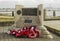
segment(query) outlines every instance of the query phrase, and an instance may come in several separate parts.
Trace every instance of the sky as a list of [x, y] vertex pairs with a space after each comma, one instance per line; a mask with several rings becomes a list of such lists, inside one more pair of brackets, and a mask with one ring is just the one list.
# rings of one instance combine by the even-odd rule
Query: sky
[[[60, 8], [60, 0], [0, 0], [0, 8], [15, 8], [15, 5], [24, 5], [24, 7], [36, 7], [40, 4], [44, 4], [42, 5], [46, 8]], [[60, 12], [56, 12], [58, 17], [59, 15], [60, 17]], [[49, 13], [52, 15], [52, 12]], [[50, 16], [50, 15], [49, 14], [49, 16]]]
[[51, 7], [56, 8], [60, 8], [60, 0], [0, 0], [0, 8], [15, 8], [15, 6], [16, 4], [23, 5], [26, 7], [37, 7], [37, 5], [42, 4], [44, 4], [44, 7]]

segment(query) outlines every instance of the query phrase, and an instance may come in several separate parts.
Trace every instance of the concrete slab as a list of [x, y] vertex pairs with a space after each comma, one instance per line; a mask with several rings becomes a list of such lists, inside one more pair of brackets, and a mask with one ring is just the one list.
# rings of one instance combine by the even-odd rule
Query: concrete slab
[[60, 36], [60, 20], [57, 20], [53, 21], [45, 21], [44, 24], [47, 28], [47, 29], [56, 34]]
[[54, 21], [44, 21], [44, 25], [48, 26], [52, 28], [60, 31], [60, 20], [56, 20]]

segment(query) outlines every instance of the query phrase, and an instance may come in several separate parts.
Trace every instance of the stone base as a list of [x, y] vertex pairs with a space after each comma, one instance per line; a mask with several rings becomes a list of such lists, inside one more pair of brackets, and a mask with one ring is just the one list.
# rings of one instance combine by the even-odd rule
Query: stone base
[[39, 29], [41, 34], [40, 37], [45, 38], [53, 39], [53, 37], [47, 29], [47, 28], [43, 26], [44, 27], [39, 26], [38, 29]]
[[[37, 30], [38, 29], [40, 33], [40, 37], [45, 38], [53, 39], [53, 37], [47, 29], [46, 27], [42, 26], [37, 26]], [[11, 26], [13, 27], [11, 28], [16, 28], [16, 24], [15, 24]], [[18, 29], [19, 29], [19, 28], [18, 27]]]

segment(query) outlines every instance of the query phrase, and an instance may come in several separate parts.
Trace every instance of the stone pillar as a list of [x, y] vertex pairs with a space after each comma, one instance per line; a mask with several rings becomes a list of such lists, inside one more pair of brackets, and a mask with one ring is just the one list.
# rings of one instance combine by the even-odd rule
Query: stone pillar
[[55, 14], [55, 10], [53, 10], [53, 14], [54, 18], [56, 15]]
[[14, 16], [14, 11], [12, 11], [12, 16]]
[[[40, 26], [43, 27], [43, 17], [44, 19], [43, 15], [44, 11], [43, 10], [43, 5], [41, 3], [39, 6], [38, 4], [38, 8], [37, 12], [39, 16], [40, 22]], [[40, 15], [39, 13], [40, 11]]]
[[25, 6], [21, 5], [16, 5], [15, 8], [15, 17], [14, 15], [15, 20], [15, 24], [13, 25], [17, 25], [15, 26], [20, 27], [20, 21], [19, 21], [22, 15], [22, 8]]
[[[41, 34], [41, 37], [44, 37], [44, 38], [54, 38], [50, 34], [46, 27], [44, 27], [44, 21], [43, 20], [44, 18], [43, 16], [44, 16], [44, 9], [43, 9], [43, 5], [41, 4], [38, 6], [38, 12], [41, 11], [41, 14], [39, 15], [39, 19], [40, 19], [40, 26], [38, 26]], [[39, 14], [39, 13], [38, 14]]]

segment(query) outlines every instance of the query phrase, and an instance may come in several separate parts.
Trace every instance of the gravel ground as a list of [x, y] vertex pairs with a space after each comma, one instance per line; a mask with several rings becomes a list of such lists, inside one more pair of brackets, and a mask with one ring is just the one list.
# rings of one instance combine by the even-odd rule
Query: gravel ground
[[60, 41], [60, 37], [52, 33], [50, 34], [55, 38], [52, 39], [40, 38], [31, 39], [27, 38], [17, 38], [13, 36], [11, 36], [6, 33], [4, 33], [8, 31], [8, 28], [12, 28], [10, 27], [0, 27], [0, 41]]

